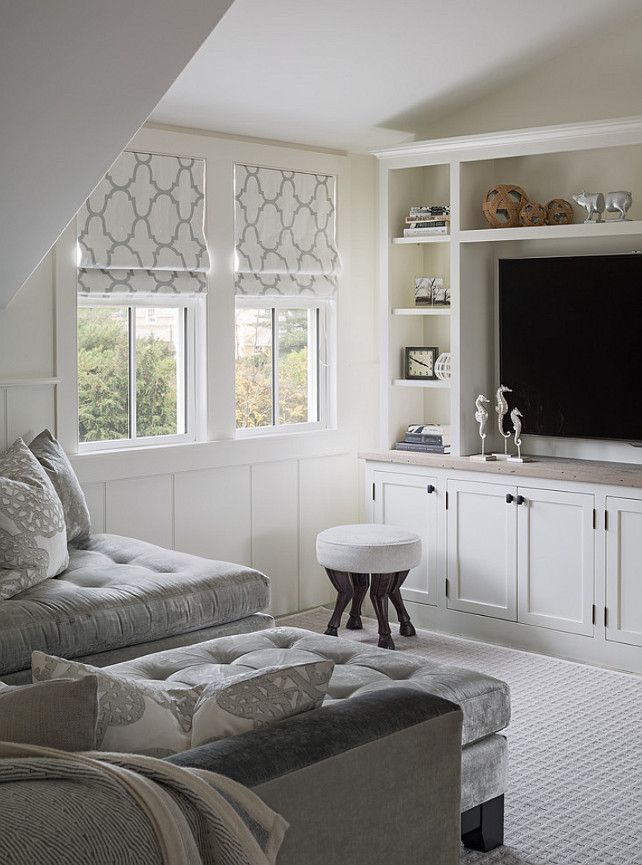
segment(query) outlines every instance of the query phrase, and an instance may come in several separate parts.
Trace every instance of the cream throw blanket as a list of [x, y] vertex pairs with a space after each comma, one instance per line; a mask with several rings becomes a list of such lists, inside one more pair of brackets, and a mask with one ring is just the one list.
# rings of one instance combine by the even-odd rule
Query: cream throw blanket
[[98, 752], [71, 753], [30, 745], [0, 743], [0, 862], [42, 865], [89, 862], [93, 865], [111, 865], [115, 862], [142, 865], [274, 865], [288, 824], [248, 789], [218, 774], [176, 766], [151, 757]]

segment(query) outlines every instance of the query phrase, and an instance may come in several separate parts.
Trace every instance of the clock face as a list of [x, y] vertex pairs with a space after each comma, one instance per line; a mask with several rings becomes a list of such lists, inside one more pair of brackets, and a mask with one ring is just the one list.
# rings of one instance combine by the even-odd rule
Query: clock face
[[437, 349], [432, 347], [415, 347], [406, 349], [406, 378], [415, 379], [435, 379], [434, 367], [437, 354]]

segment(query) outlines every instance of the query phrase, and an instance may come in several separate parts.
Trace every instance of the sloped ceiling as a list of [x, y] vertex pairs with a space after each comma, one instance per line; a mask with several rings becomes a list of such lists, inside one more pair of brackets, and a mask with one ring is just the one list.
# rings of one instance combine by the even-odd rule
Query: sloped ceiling
[[0, 308], [5, 307], [53, 244], [71, 218], [231, 4], [233, 0], [0, 0]]
[[[527, 73], [536, 80], [543, 71], [554, 71], [557, 61], [572, 46], [579, 52], [586, 39], [602, 31], [609, 20], [619, 20], [624, 28], [641, 7], [641, 0], [517, 0], [290, 0], [238, 0], [168, 91], [151, 117], [154, 122], [351, 150], [364, 150], [428, 134], [435, 119], [505, 85], [508, 80]], [[607, 77], [620, 46], [604, 43], [596, 55], [588, 53], [584, 62]], [[557, 86], [562, 90], [568, 83], [561, 77]]]

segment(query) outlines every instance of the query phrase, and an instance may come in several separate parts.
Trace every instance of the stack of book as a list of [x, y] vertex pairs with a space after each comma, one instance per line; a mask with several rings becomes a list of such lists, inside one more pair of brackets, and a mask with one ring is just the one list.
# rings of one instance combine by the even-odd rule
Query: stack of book
[[446, 425], [434, 424], [414, 424], [409, 426], [402, 442], [395, 443], [395, 450], [437, 454], [450, 454], [451, 450], [450, 427]]
[[444, 205], [412, 206], [405, 221], [404, 237], [418, 237], [439, 234], [447, 234], [450, 230], [450, 205]]

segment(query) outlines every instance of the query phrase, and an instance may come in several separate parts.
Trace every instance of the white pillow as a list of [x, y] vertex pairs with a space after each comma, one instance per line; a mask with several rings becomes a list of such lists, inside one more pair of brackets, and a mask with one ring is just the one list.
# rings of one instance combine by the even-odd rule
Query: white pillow
[[61, 659], [35, 650], [32, 654], [32, 674], [34, 682], [61, 678], [78, 679], [95, 674], [97, 681], [98, 716], [96, 735], [97, 750], [139, 754], [162, 757], [187, 750], [191, 747], [192, 719], [195, 706], [204, 686], [170, 685], [126, 678], [83, 663]]
[[43, 581], [64, 571], [69, 563], [63, 506], [46, 473], [22, 439], [18, 439], [9, 449], [0, 455], [0, 599], [8, 599]]
[[227, 737], [269, 726], [286, 718], [321, 706], [325, 697], [334, 666], [334, 662], [325, 660], [286, 667], [272, 667], [244, 673], [207, 686], [200, 696], [195, 709], [192, 728], [192, 747]]

